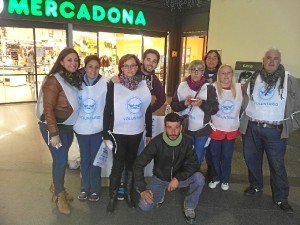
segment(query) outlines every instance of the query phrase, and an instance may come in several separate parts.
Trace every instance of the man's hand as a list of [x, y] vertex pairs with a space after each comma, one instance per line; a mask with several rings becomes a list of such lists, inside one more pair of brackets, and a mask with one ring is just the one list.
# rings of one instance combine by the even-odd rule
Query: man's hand
[[174, 177], [170, 182], [167, 189], [169, 192], [173, 191], [177, 189], [179, 183], [177, 179], [177, 178]]
[[153, 203], [153, 192], [152, 194], [151, 190], [146, 190], [142, 192], [141, 191], [140, 195], [144, 202], [149, 204]]

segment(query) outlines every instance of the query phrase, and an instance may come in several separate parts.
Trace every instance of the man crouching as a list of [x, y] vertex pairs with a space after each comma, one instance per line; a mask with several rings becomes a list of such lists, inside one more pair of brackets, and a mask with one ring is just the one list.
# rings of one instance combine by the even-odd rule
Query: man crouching
[[[181, 120], [182, 122], [182, 117], [175, 113], [171, 113], [166, 116], [164, 121], [165, 131], [157, 136], [149, 143], [141, 154], [136, 160], [134, 167], [134, 174], [136, 189], [140, 193], [139, 206], [142, 210], [147, 211], [152, 209], [161, 207], [164, 200], [165, 190], [170, 192], [180, 188], [190, 187], [187, 189], [189, 189], [184, 201], [183, 211], [187, 223], [192, 224], [195, 222], [196, 217], [195, 212], [205, 181], [203, 176], [199, 171], [199, 166], [196, 154], [194, 150], [192, 139], [188, 135], [181, 133], [182, 129]], [[144, 178], [144, 167], [154, 159], [153, 176], [150, 183], [147, 185]]]

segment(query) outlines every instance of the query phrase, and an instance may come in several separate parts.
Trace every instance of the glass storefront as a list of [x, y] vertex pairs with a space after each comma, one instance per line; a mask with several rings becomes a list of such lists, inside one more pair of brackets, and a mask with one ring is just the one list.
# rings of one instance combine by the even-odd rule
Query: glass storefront
[[189, 75], [188, 71], [187, 70], [188, 67], [190, 62], [194, 60], [202, 60], [206, 49], [206, 45], [205, 40], [206, 42], [206, 37], [204, 36], [192, 36], [188, 37], [183, 37], [182, 41], [183, 45], [182, 49], [183, 49], [181, 64], [181, 76], [182, 78]]
[[[67, 46], [67, 34], [66, 30], [61, 30], [37, 28], [0, 27], [0, 89], [0, 103], [6, 103], [36, 101], [40, 87], [44, 78], [49, 72], [60, 51]], [[141, 59], [143, 50], [149, 48], [155, 48], [161, 53], [161, 59], [156, 71], [159, 78], [163, 82], [164, 76], [165, 56], [166, 52], [165, 47], [166, 37], [150, 37], [141, 35], [103, 32], [89, 32], [74, 30], [72, 32], [73, 46], [79, 53], [81, 60], [81, 66], [83, 66], [84, 59], [87, 55], [96, 54], [101, 58], [101, 68], [100, 73], [109, 78], [118, 73], [118, 62], [119, 58], [128, 53], [135, 54]]]

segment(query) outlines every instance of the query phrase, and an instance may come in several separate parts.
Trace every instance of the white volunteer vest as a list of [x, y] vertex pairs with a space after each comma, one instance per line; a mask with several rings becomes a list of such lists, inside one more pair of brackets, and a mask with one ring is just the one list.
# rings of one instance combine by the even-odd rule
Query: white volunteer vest
[[[287, 96], [287, 83], [288, 75], [286, 72], [283, 87], [282, 100], [279, 93], [278, 88], [280, 81], [278, 79], [276, 86], [265, 96], [265, 82], [263, 82], [260, 75], [257, 78], [254, 86], [253, 95], [253, 101], [249, 96], [249, 102], [245, 111], [248, 116], [256, 120], [267, 121], [273, 122], [274, 121], [281, 121], [284, 119], [284, 115]], [[247, 90], [247, 95], [250, 96], [250, 86]]]
[[[222, 131], [229, 132], [234, 131], [238, 129], [240, 124], [239, 119], [239, 115], [243, 97], [242, 96], [241, 86], [240, 82], [235, 84], [236, 92], [236, 98], [233, 97], [231, 90], [227, 90], [223, 89], [222, 97], [221, 95], [220, 97], [217, 91], [217, 93], [219, 104], [219, 110], [216, 114], [211, 116], [212, 122], [215, 128]], [[215, 83], [214, 86], [216, 87]]]
[[[204, 114], [203, 110], [199, 107], [192, 107], [192, 109], [189, 118], [188, 130], [192, 131], [196, 131], [203, 128], [204, 126], [203, 122], [204, 118]], [[183, 82], [182, 81], [178, 87], [177, 92], [177, 93], [179, 101], [184, 101], [188, 95], [192, 96], [194, 99], [196, 92], [197, 91], [191, 90], [186, 81]], [[208, 83], [204, 83], [202, 87], [199, 93], [198, 92], [197, 98], [199, 98], [203, 100], [207, 100], [207, 89]], [[189, 112], [190, 106], [185, 109], [185, 110], [178, 112], [181, 115], [187, 115]]]
[[103, 116], [105, 104], [107, 89], [107, 80], [103, 75], [100, 80], [96, 84], [92, 86], [86, 86], [84, 83], [81, 91], [79, 91], [80, 107], [78, 118], [73, 128], [76, 133], [85, 135], [97, 133], [103, 131]]
[[147, 86], [145, 81], [141, 81], [139, 84], [137, 89], [132, 91], [120, 84], [114, 84], [114, 122], [113, 133], [119, 134], [132, 135], [139, 134], [145, 130], [145, 114], [148, 107], [151, 101], [151, 95], [148, 87]]
[[[59, 73], [57, 73], [54, 75], [62, 87], [63, 90], [73, 110], [73, 112], [69, 117], [69, 118], [65, 120], [62, 124], [67, 125], [74, 125], [77, 119], [79, 111], [79, 107], [78, 96], [79, 89], [71, 85], [61, 77]], [[37, 103], [37, 108], [36, 115], [39, 120], [40, 120], [40, 118], [43, 113], [43, 95], [42, 88], [41, 88], [39, 93], [39, 97]], [[44, 83], [46, 80], [43, 82]]]

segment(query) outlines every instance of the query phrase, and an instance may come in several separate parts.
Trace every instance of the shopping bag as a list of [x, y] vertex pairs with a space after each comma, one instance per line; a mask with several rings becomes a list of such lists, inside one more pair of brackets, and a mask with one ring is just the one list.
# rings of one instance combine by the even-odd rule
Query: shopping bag
[[105, 144], [103, 140], [102, 144], [101, 144], [96, 156], [93, 163], [94, 166], [98, 166], [102, 168], [105, 166], [108, 156], [108, 150], [109, 150], [107, 146]]

